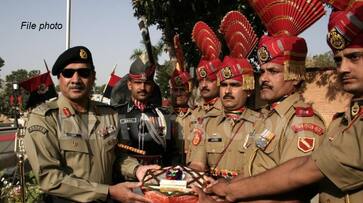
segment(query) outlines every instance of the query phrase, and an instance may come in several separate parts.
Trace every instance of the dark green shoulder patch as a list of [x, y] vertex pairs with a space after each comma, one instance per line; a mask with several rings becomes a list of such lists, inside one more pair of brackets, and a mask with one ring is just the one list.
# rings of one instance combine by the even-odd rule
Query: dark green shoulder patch
[[49, 130], [44, 127], [39, 125], [34, 125], [32, 126], [31, 126], [27, 128], [29, 134], [30, 133], [35, 132], [35, 131], [39, 132], [43, 134], [46, 134], [48, 131]]

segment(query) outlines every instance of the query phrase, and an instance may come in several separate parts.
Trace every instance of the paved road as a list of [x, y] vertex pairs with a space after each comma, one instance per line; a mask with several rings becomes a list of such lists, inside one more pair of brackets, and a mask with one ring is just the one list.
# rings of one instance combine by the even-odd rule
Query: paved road
[[17, 160], [16, 155], [14, 151], [14, 147], [15, 135], [16, 130], [14, 129], [0, 129], [0, 171], [6, 168], [12, 167], [16, 166]]

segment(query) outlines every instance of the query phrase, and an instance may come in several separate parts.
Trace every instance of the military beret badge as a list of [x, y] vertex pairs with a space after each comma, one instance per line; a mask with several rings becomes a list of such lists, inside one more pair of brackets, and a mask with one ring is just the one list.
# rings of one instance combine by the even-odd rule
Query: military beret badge
[[205, 78], [207, 76], [207, 72], [206, 72], [205, 68], [201, 68], [199, 73], [200, 77]]
[[328, 34], [328, 42], [334, 49], [341, 50], [345, 48], [347, 44], [347, 41], [344, 36], [340, 33], [339, 32], [336, 28], [333, 28]]
[[228, 79], [232, 77], [232, 75], [233, 75], [230, 67], [226, 67], [222, 69], [222, 74], [225, 79]]
[[83, 59], [87, 59], [88, 55], [87, 57], [87, 53], [84, 49], [80, 49], [80, 58]]
[[258, 59], [262, 62], [267, 62], [271, 58], [269, 53], [266, 47], [262, 46], [262, 47], [258, 49], [257, 53]]

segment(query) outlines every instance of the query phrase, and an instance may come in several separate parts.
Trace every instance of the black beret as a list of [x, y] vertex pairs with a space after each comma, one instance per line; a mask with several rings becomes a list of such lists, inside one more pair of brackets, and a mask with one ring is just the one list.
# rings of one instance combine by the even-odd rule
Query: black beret
[[88, 48], [87, 48], [83, 46], [77, 46], [68, 49], [61, 54], [57, 59], [52, 69], [52, 75], [57, 75], [61, 73], [61, 72], [68, 64], [73, 63], [86, 63], [90, 65], [90, 67], [89, 68], [94, 70], [94, 67], [91, 53]]

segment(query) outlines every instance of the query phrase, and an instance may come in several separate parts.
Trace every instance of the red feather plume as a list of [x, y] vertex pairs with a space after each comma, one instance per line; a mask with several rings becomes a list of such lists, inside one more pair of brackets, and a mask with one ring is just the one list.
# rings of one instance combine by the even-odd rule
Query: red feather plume
[[237, 11], [229, 11], [224, 17], [221, 22], [219, 30], [223, 34], [228, 47], [230, 51], [230, 56], [237, 58], [247, 58], [249, 54], [250, 54], [257, 43], [258, 39], [251, 25], [247, 19], [244, 15]]
[[202, 53], [203, 57], [208, 60], [211, 60], [219, 57], [221, 50], [221, 44], [217, 37], [211, 28], [205, 23], [201, 21], [199, 21], [193, 26], [192, 37], [193, 41], [194, 41], [199, 49]]
[[174, 47], [176, 56], [177, 62], [179, 64], [179, 68], [182, 69], [177, 71], [184, 71], [184, 56], [180, 41], [179, 36], [180, 35], [176, 34], [173, 39], [174, 43]]
[[266, 27], [269, 33], [274, 36], [284, 35], [291, 36], [296, 36], [298, 35], [322, 17], [325, 13], [323, 5], [320, 0], [249, 0], [250, 4], [255, 10]]

